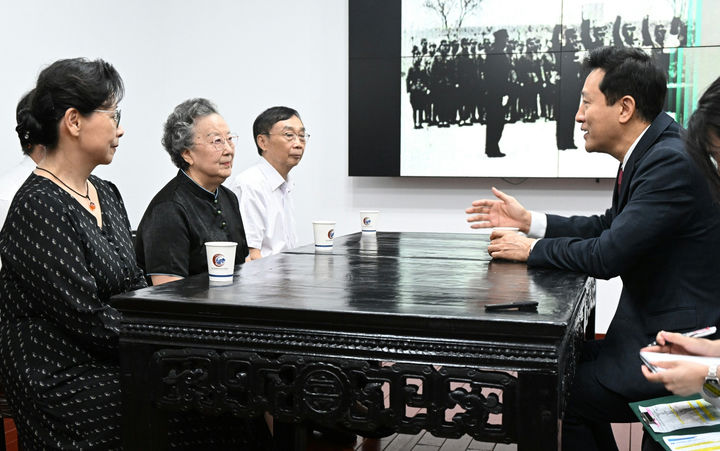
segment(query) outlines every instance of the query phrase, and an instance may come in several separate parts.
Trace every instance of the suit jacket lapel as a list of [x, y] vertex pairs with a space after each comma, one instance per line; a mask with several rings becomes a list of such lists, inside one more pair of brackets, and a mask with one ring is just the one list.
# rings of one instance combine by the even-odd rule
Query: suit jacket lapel
[[618, 207], [617, 212], [619, 213], [627, 202], [629, 194], [628, 189], [634, 173], [635, 168], [638, 163], [666, 129], [673, 123], [673, 119], [662, 111], [654, 120], [633, 151], [623, 171], [623, 180], [618, 193]]

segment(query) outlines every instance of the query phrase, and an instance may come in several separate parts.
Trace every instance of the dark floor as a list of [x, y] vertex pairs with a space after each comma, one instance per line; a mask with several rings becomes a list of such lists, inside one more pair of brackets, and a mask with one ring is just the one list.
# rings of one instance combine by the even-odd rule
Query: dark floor
[[359, 438], [355, 448], [348, 447], [344, 448], [336, 445], [330, 445], [321, 441], [311, 441], [306, 450], [310, 451], [492, 451], [517, 451], [517, 444], [497, 444], [474, 441], [470, 436], [465, 436], [459, 439], [446, 439], [434, 437], [429, 433], [424, 431], [417, 435], [395, 434], [382, 439], [365, 439]]
[[[473, 440], [468, 436], [458, 439], [445, 439], [437, 438], [424, 431], [417, 435], [395, 434], [380, 440], [359, 438], [355, 447], [344, 448], [317, 441], [311, 441], [307, 449], [309, 451], [492, 451], [517, 451], [517, 444], [499, 444], [480, 442]], [[639, 451], [642, 433], [641, 427], [637, 423], [632, 425], [615, 425], [616, 429], [615, 433], [620, 450]], [[6, 451], [18, 451], [17, 440], [17, 434], [14, 424], [11, 419], [4, 419]]]
[[[517, 444], [499, 444], [475, 441], [467, 435], [459, 439], [451, 439], [437, 438], [425, 430], [416, 435], [394, 434], [382, 439], [364, 439], [360, 436], [354, 448], [328, 444], [311, 438], [307, 450], [312, 451], [467, 451], [517, 451]], [[408, 408], [407, 412], [408, 416], [413, 416], [425, 409]], [[389, 402], [389, 392], [384, 388], [386, 402]], [[449, 419], [453, 416], [454, 410], [445, 412]], [[458, 387], [469, 389], [468, 384], [459, 384]]]

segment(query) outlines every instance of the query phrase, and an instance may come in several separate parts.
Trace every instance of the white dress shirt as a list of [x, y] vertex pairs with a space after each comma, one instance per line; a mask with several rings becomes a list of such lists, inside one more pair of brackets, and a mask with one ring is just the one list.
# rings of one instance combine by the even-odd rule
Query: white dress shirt
[[11, 203], [16, 192], [35, 168], [36, 164], [30, 157], [26, 155], [19, 164], [0, 175], [0, 230], [6, 219]]
[[228, 186], [237, 194], [239, 201], [239, 206], [245, 230], [248, 247], [259, 249], [263, 258], [297, 246], [297, 237], [295, 228], [294, 209], [292, 194], [294, 183], [289, 174], [287, 182], [263, 157], [261, 160], [232, 179]]

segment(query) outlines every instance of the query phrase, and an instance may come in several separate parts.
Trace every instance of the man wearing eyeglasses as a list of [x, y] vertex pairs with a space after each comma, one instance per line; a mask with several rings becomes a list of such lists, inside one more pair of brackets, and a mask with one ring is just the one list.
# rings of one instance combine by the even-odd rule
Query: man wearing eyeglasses
[[298, 112], [291, 108], [279, 106], [267, 109], [256, 118], [253, 125], [253, 136], [258, 153], [262, 157], [259, 162], [233, 178], [229, 185], [238, 196], [240, 209], [245, 228], [247, 242], [250, 249], [248, 260], [254, 260], [296, 247], [297, 243], [292, 195], [294, 184], [289, 172], [301, 161], [309, 136]]

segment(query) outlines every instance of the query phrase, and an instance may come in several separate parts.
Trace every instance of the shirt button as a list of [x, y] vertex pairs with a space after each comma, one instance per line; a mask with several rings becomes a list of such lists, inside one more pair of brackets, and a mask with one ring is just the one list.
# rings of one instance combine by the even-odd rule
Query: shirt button
[[216, 204], [218, 203], [218, 200], [216, 199], [214, 199], [213, 203]]
[[222, 210], [219, 210], [218, 208], [217, 213], [218, 215], [222, 214]]
[[227, 224], [226, 223], [224, 220], [221, 224], [221, 228], [225, 228]]

